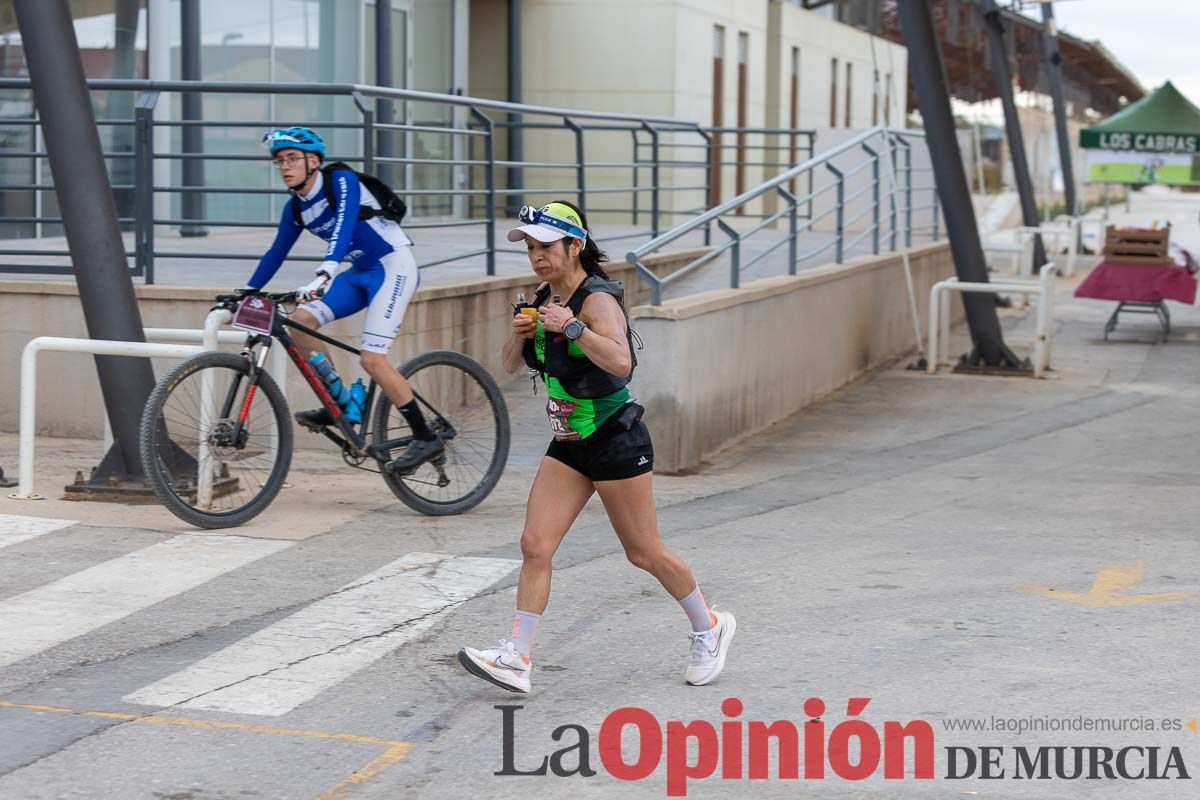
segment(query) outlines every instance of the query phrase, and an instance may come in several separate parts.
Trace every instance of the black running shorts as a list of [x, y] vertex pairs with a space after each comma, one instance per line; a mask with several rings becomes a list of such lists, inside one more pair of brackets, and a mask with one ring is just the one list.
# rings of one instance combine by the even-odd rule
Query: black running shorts
[[563, 463], [593, 481], [611, 481], [632, 478], [651, 471], [653, 467], [653, 448], [649, 432], [644, 423], [639, 421], [632, 429], [624, 430], [614, 425], [606, 425], [588, 438], [578, 441], [552, 441], [547, 451], [547, 456]]

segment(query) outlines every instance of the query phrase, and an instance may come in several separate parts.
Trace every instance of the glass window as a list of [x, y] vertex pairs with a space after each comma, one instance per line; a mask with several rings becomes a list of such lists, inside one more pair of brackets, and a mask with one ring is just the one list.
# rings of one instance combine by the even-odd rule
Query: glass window
[[[47, 159], [3, 158], [4, 152], [31, 152], [41, 147], [32, 125], [22, 123], [33, 118], [32, 95], [27, 90], [0, 90], [0, 218], [0, 238], [20, 238], [38, 235], [62, 235], [61, 225], [27, 221], [34, 217], [55, 217], [59, 214], [55, 192], [3, 188], [15, 185], [48, 185], [52, 183]], [[73, 25], [86, 77], [90, 78], [146, 78], [146, 0], [98, 0], [85, 4], [73, 4]], [[107, 161], [113, 186], [132, 186], [133, 133], [132, 123], [134, 92], [93, 92], [91, 96], [103, 150], [113, 155]], [[0, 0], [0, 73], [7, 77], [28, 77], [12, 0]], [[120, 218], [129, 218], [132, 213], [132, 190], [114, 188]], [[109, 124], [109, 120], [130, 122], [125, 124]]]
[[846, 63], [846, 70], [845, 99], [845, 123], [847, 127], [853, 127], [852, 116], [852, 84], [853, 72], [851, 63]]
[[[413, 0], [413, 89], [443, 93], [455, 93], [453, 74], [454, 4], [452, 0]], [[422, 132], [413, 135], [411, 153], [415, 159], [453, 159], [454, 136]], [[418, 189], [452, 189], [454, 170], [451, 166], [420, 165], [413, 167], [411, 185]], [[444, 104], [412, 103], [410, 113], [413, 124], [440, 127], [453, 126], [453, 107]], [[452, 212], [451, 199], [448, 195], [426, 195], [411, 198], [414, 212], [421, 215], [445, 215]]]
[[830, 93], [829, 116], [829, 123], [830, 127], [837, 127], [837, 116], [838, 94], [837, 88], [838, 80], [838, 58], [831, 58], [831, 76]]

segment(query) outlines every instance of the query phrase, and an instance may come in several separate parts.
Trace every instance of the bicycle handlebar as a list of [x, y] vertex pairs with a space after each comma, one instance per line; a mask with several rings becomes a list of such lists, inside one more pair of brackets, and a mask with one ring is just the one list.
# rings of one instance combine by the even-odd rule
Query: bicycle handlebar
[[265, 297], [278, 303], [296, 302], [296, 291], [277, 293], [260, 292], [244, 292], [215, 296], [216, 305], [211, 310], [222, 309], [233, 311], [245, 296], [256, 295]]

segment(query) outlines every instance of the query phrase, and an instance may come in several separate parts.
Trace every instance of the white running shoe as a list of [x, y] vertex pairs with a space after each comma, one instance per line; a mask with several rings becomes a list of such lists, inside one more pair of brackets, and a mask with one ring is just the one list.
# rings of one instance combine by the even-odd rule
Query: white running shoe
[[511, 641], [500, 640], [499, 647], [480, 651], [470, 647], [461, 648], [458, 655], [460, 663], [469, 672], [507, 690], [515, 692], [528, 693], [531, 687], [530, 678], [532, 667], [528, 660], [520, 655]]
[[719, 611], [712, 611], [717, 620], [716, 625], [709, 631], [691, 633], [691, 662], [687, 670], [685, 679], [688, 684], [696, 686], [704, 685], [713, 681], [723, 669], [727, 653], [736, 630], [736, 622], [732, 613]]

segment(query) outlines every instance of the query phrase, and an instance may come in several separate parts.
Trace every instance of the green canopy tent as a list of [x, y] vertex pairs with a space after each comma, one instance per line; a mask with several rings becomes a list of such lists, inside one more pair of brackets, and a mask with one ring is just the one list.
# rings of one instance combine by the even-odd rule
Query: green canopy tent
[[1150, 94], [1095, 125], [1080, 132], [1080, 146], [1088, 150], [1088, 179], [1091, 183], [1200, 185], [1200, 111], [1168, 81]]

